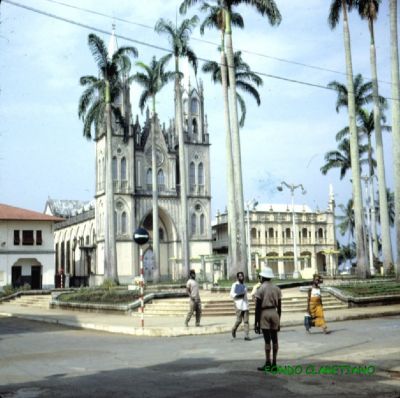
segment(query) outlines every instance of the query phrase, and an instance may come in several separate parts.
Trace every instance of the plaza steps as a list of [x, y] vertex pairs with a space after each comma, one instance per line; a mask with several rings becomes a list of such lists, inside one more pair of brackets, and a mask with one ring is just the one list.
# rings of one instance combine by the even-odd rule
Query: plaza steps
[[51, 296], [50, 294], [46, 295], [40, 294], [42, 295], [21, 295], [8, 301], [8, 304], [17, 305], [23, 307], [33, 307], [44, 308], [48, 309], [50, 306]]
[[[145, 314], [151, 316], [168, 316], [187, 315], [189, 304], [188, 298], [174, 298], [172, 299], [158, 299], [146, 304], [145, 309]], [[235, 309], [233, 301], [227, 294], [201, 294], [202, 308], [202, 314], [205, 316], [232, 316]], [[299, 292], [296, 296], [292, 294], [288, 296], [283, 295], [282, 300], [282, 312], [305, 312], [307, 307], [307, 294]], [[348, 308], [347, 304], [342, 302], [328, 293], [323, 293], [322, 298], [324, 309], [326, 311], [337, 309]], [[249, 302], [250, 306], [250, 312], [254, 314], [255, 306], [253, 302]]]

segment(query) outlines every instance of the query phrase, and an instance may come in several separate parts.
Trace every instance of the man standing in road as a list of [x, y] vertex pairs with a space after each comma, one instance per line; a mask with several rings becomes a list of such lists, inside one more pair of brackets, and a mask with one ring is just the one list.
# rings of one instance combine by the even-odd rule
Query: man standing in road
[[233, 283], [231, 288], [230, 295], [233, 299], [235, 304], [236, 314], [236, 321], [232, 329], [232, 337], [236, 339], [236, 333], [237, 329], [243, 320], [245, 336], [244, 341], [250, 341], [249, 332], [249, 305], [247, 295], [247, 289], [244, 283], [244, 272], [237, 272], [237, 282]]
[[195, 279], [196, 278], [196, 274], [194, 270], [191, 269], [189, 279], [186, 285], [186, 290], [189, 296], [190, 302], [190, 308], [185, 321], [185, 326], [188, 327], [191, 318], [194, 312], [196, 317], [196, 326], [200, 326], [201, 312], [201, 302], [199, 292], [199, 286]]
[[[258, 370], [263, 371], [269, 371], [277, 368], [278, 338], [278, 333], [280, 329], [281, 305], [281, 297], [282, 297], [280, 288], [271, 283], [271, 280], [274, 276], [272, 269], [268, 267], [265, 267], [260, 274], [262, 285], [258, 289], [255, 295], [256, 300], [255, 323], [255, 333], [260, 334], [261, 330], [263, 334], [265, 343], [265, 352], [266, 360], [265, 365], [258, 367]], [[272, 364], [271, 361], [271, 340], [272, 342]]]

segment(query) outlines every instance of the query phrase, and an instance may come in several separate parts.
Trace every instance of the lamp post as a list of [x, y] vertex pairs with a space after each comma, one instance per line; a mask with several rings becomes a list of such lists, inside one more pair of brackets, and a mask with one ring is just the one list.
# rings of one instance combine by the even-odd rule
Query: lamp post
[[283, 191], [284, 186], [285, 187], [289, 189], [291, 193], [292, 201], [292, 212], [293, 234], [293, 240], [294, 262], [294, 270], [293, 277], [295, 278], [299, 278], [300, 274], [298, 265], [297, 248], [297, 236], [295, 219], [294, 200], [294, 192], [297, 188], [301, 188], [301, 189], [303, 196], [306, 192], [302, 184], [294, 185], [296, 184], [289, 184], [284, 181], [282, 181], [280, 186], [276, 187], [278, 191]]
[[253, 211], [259, 203], [254, 199], [250, 201], [246, 202], [247, 214], [247, 245], [248, 265], [248, 274], [249, 280], [252, 280], [252, 276], [251, 257], [251, 247], [250, 226], [250, 207]]
[[371, 275], [375, 275], [375, 271], [373, 261], [373, 250], [372, 237], [371, 214], [370, 210], [372, 206], [370, 205], [374, 206], [373, 202], [371, 205], [371, 194], [370, 187], [370, 179], [373, 177], [365, 176], [360, 177], [365, 181], [366, 200], [367, 224], [368, 238], [369, 260], [370, 273]]

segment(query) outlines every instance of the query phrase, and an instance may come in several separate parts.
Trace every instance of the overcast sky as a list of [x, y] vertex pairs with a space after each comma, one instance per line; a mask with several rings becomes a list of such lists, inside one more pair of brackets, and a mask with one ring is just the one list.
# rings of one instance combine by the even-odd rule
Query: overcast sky
[[[87, 44], [89, 30], [24, 9], [3, 1], [0, 6], [1, 17], [0, 38], [0, 202], [43, 212], [47, 198], [91, 200], [94, 194], [94, 144], [82, 138], [82, 123], [77, 114], [77, 104], [83, 89], [79, 86], [79, 76], [98, 73]], [[289, 191], [277, 192], [276, 185], [283, 180], [292, 183], [303, 183], [308, 193], [304, 196], [296, 193], [296, 202], [323, 209], [327, 208], [329, 184], [333, 184], [337, 203], [346, 203], [351, 194], [350, 175], [340, 182], [338, 169], [323, 176], [320, 172], [325, 152], [336, 148], [335, 134], [349, 123], [345, 109], [338, 115], [335, 110], [336, 93], [325, 89], [263, 76], [264, 84], [260, 91], [262, 103], [258, 108], [252, 98], [246, 98], [248, 110], [246, 124], [241, 133], [245, 201], [255, 197], [260, 203], [290, 203]], [[234, 48], [249, 51], [242, 55], [254, 71], [323, 86], [334, 80], [345, 81], [345, 60], [343, 46], [342, 23], [332, 32], [327, 23], [330, 0], [275, 0], [283, 17], [279, 27], [272, 27], [250, 7], [239, 7], [245, 21], [245, 30], [235, 30], [233, 36]], [[116, 0], [112, 1], [76, 0], [62, 0], [67, 4], [85, 8], [132, 22], [115, 21], [117, 34], [151, 44], [168, 47], [167, 38], [158, 36], [153, 30], [133, 23], [154, 26], [159, 17], [175, 20], [179, 0]], [[205, 85], [205, 109], [208, 116], [211, 150], [212, 200], [213, 215], [226, 207], [225, 158], [221, 87], [212, 85], [209, 76], [201, 76]], [[390, 97], [390, 53], [388, 0], [383, 0], [376, 28], [377, 55], [381, 95]], [[16, 0], [22, 4], [110, 32], [113, 19], [71, 8], [45, 0]], [[354, 73], [361, 73], [368, 79], [370, 75], [369, 52], [369, 34], [366, 22], [353, 13], [350, 20]], [[167, 123], [173, 116], [173, 87], [171, 83], [158, 98], [159, 118]], [[192, 46], [199, 57], [218, 60], [216, 45], [192, 41]], [[119, 45], [136, 45], [140, 59], [147, 63], [154, 54], [158, 57], [166, 53], [145, 46], [118, 39]], [[384, 132], [388, 186], [393, 184], [391, 138]], [[202, 38], [218, 44], [219, 36], [216, 31], [210, 31]], [[137, 107], [137, 89], [133, 88], [134, 113], [140, 113]], [[190, 16], [196, 13], [202, 18], [196, 7], [189, 11]], [[109, 35], [99, 34], [108, 44]], [[201, 38], [197, 29], [192, 37]], [[306, 67], [298, 64], [305, 64], [319, 68]]]

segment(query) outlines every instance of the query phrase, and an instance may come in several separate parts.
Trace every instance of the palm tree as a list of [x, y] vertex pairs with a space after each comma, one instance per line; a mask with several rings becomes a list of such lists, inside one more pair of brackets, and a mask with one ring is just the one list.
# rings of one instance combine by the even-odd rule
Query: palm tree
[[[258, 87], [264, 84], [262, 80], [256, 73], [252, 72], [250, 66], [244, 62], [241, 55], [241, 51], [236, 51], [234, 59], [236, 84], [237, 88], [248, 94], [256, 100], [258, 107], [261, 103], [261, 101], [259, 93], [254, 85]], [[203, 64], [202, 71], [211, 74], [211, 78], [214, 83], [221, 83], [221, 66], [216, 62], [212, 61], [208, 61]], [[238, 102], [241, 110], [240, 127], [243, 127], [246, 115], [246, 105], [244, 100], [241, 95], [237, 93]], [[228, 87], [229, 85], [229, 79], [228, 81]]]
[[391, 53], [391, 78], [392, 100], [393, 154], [394, 191], [395, 203], [395, 209], [396, 217], [395, 221], [396, 233], [396, 244], [397, 248], [396, 265], [395, 270], [397, 279], [400, 279], [400, 89], [399, 66], [397, 20], [397, 0], [390, 0], [389, 6], [390, 14], [390, 31]]
[[160, 276], [160, 254], [159, 231], [158, 202], [157, 172], [156, 149], [156, 124], [158, 120], [156, 113], [156, 96], [166, 84], [175, 78], [175, 73], [166, 71], [165, 70], [166, 65], [173, 55], [169, 54], [157, 60], [154, 56], [149, 65], [137, 61], [136, 65], [143, 71], [137, 73], [129, 78], [129, 82], [135, 81], [142, 86], [143, 90], [139, 100], [139, 106], [142, 112], [148, 101], [152, 101], [151, 145], [152, 163], [152, 226], [154, 262], [154, 267], [155, 271], [153, 279], [156, 284], [159, 280]]
[[347, 232], [348, 236], [348, 244], [354, 236], [355, 225], [353, 200], [350, 198], [346, 205], [340, 204], [338, 206], [342, 213], [341, 215], [337, 215], [336, 218], [338, 222], [337, 226], [342, 236], [344, 236]]
[[343, 27], [344, 43], [346, 62], [347, 85], [348, 97], [348, 108], [350, 135], [351, 166], [352, 174], [352, 187], [354, 204], [355, 218], [355, 234], [357, 250], [357, 275], [364, 278], [369, 276], [369, 270], [366, 264], [366, 252], [364, 242], [364, 228], [363, 205], [360, 173], [358, 139], [356, 120], [356, 108], [354, 90], [352, 64], [350, 42], [350, 35], [348, 23], [348, 12], [356, 3], [352, 0], [332, 0], [328, 19], [330, 27], [333, 29], [338, 25], [341, 11], [343, 15]]
[[[350, 142], [348, 138], [343, 138], [339, 143], [337, 150], [333, 150], [326, 153], [324, 157], [326, 163], [320, 168], [321, 173], [325, 175], [331, 170], [335, 168], [340, 168], [340, 179], [344, 178], [347, 172], [347, 171], [351, 169], [351, 159]], [[360, 162], [359, 160], [360, 166], [368, 163], [368, 159], [362, 158], [361, 157], [368, 149], [367, 145], [360, 145], [359, 148]], [[348, 130], [348, 127], [339, 132], [336, 136], [340, 137], [342, 136], [342, 132]]]
[[375, 132], [376, 150], [379, 202], [382, 213], [380, 217], [381, 221], [382, 248], [383, 260], [383, 265], [385, 274], [393, 263], [393, 258], [390, 234], [390, 227], [388, 217], [388, 206], [386, 192], [386, 180], [384, 164], [384, 158], [381, 123], [381, 110], [379, 98], [375, 41], [374, 32], [374, 22], [377, 18], [379, 10], [379, 5], [382, 0], [358, 0], [358, 10], [361, 18], [367, 20], [370, 34], [370, 56], [372, 80], [374, 104], [374, 118]]
[[92, 138], [91, 130], [94, 125], [95, 134], [94, 138], [97, 139], [104, 134], [104, 127], [106, 136], [106, 150], [105, 154], [106, 172], [105, 178], [106, 182], [105, 192], [106, 196], [105, 223], [104, 229], [105, 233], [104, 254], [104, 276], [118, 283], [118, 276], [115, 233], [114, 206], [114, 199], [112, 175], [112, 140], [114, 120], [124, 125], [124, 120], [120, 110], [114, 103], [124, 90], [127, 84], [122, 80], [129, 71], [131, 66], [129, 56], [137, 57], [137, 50], [133, 47], [121, 47], [113, 54], [109, 54], [103, 40], [94, 34], [88, 34], [88, 45], [97, 64], [99, 77], [91, 76], [82, 76], [79, 83], [86, 88], [79, 100], [78, 114], [84, 123], [83, 134], [88, 139]]
[[[246, 270], [246, 262], [247, 264], [245, 233], [243, 188], [241, 160], [239, 125], [237, 106], [237, 95], [234, 64], [234, 54], [232, 42], [232, 18], [233, 8], [239, 5], [249, 5], [255, 8], [259, 14], [268, 18], [269, 22], [272, 26], [277, 25], [281, 22], [281, 15], [276, 5], [274, 0], [220, 0], [218, 3], [223, 6], [223, 21], [225, 25], [224, 32], [226, 47], [226, 57], [228, 72], [228, 76], [230, 84], [229, 89], [229, 95], [232, 137], [232, 150], [234, 183], [236, 212], [238, 219], [238, 264], [243, 265]], [[186, 12], [187, 8], [199, 2], [201, 0], [184, 0], [181, 5], [180, 12]]]
[[189, 45], [189, 38], [192, 31], [198, 22], [198, 17], [195, 16], [190, 19], [185, 19], [178, 28], [170, 21], [160, 18], [155, 27], [156, 32], [167, 35], [171, 45], [175, 60], [175, 129], [178, 135], [180, 168], [179, 166], [180, 176], [181, 219], [181, 228], [182, 250], [183, 267], [185, 274], [189, 274], [190, 247], [188, 233], [188, 210], [187, 187], [187, 166], [185, 150], [184, 137], [182, 96], [181, 87], [181, 75], [179, 65], [179, 58], [186, 57], [197, 73], [197, 58], [194, 52]]
[[[388, 213], [389, 223], [391, 227], [393, 227], [395, 223], [395, 201], [394, 192], [393, 192], [388, 188], [386, 193], [388, 205]], [[379, 202], [375, 202], [375, 205], [376, 211], [378, 215], [378, 220], [380, 223], [379, 214], [380, 216], [379, 206]]]
[[[225, 139], [226, 151], [226, 159], [227, 165], [226, 170], [227, 174], [228, 202], [228, 263], [229, 275], [234, 278], [237, 272], [242, 269], [238, 261], [237, 244], [237, 224], [236, 195], [234, 187], [233, 159], [232, 148], [232, 135], [230, 121], [230, 115], [228, 86], [227, 63], [225, 49], [225, 14], [222, 0], [218, 0], [217, 5], [213, 6], [204, 1], [200, 10], [207, 13], [200, 27], [200, 31], [203, 36], [205, 28], [215, 28], [221, 32], [220, 58], [221, 72], [221, 82], [224, 105], [224, 118], [226, 141]], [[232, 24], [241, 28], [244, 26], [243, 20], [240, 14], [236, 13], [232, 16]]]

